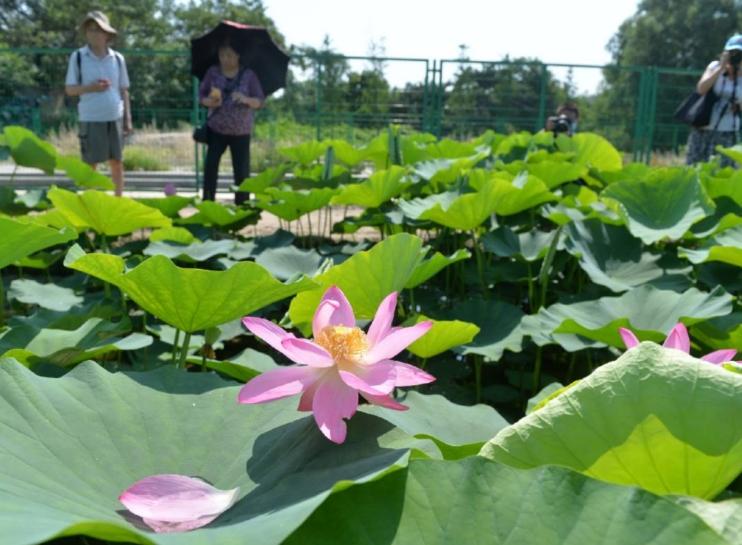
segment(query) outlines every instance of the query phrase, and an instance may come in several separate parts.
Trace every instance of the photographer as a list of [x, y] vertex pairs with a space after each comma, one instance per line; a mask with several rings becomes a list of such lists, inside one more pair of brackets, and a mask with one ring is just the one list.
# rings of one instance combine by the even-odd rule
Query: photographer
[[[742, 105], [742, 75], [739, 70], [742, 59], [742, 34], [736, 34], [727, 40], [719, 61], [714, 61], [709, 64], [697, 85], [697, 92], [702, 95], [712, 91], [718, 98], [713, 107], [709, 124], [705, 127], [692, 129], [688, 139], [686, 163], [690, 165], [700, 162], [708, 161], [717, 146], [730, 147], [736, 144], [738, 139], [740, 105]], [[721, 166], [735, 166], [735, 162], [724, 155], [721, 159]]]
[[566, 103], [559, 106], [555, 116], [551, 116], [546, 119], [545, 130], [553, 132], [555, 136], [561, 133], [570, 136], [574, 135], [577, 129], [579, 118], [579, 111], [574, 103]]

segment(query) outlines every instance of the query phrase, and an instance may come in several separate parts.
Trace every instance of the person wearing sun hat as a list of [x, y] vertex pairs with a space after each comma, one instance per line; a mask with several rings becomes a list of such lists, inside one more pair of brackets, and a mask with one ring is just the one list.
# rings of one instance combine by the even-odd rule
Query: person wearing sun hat
[[[697, 92], [702, 95], [712, 91], [718, 98], [713, 107], [709, 125], [705, 127], [692, 129], [688, 140], [686, 161], [688, 165], [709, 160], [717, 145], [724, 147], [731, 147], [737, 143], [740, 126], [739, 112], [742, 105], [742, 34], [737, 33], [728, 39], [719, 60], [715, 60], [710, 63], [697, 84]], [[737, 167], [735, 161], [725, 156], [721, 156], [721, 165]]]
[[108, 161], [117, 196], [122, 194], [124, 185], [123, 158], [124, 136], [132, 132], [130, 101], [128, 90], [130, 84], [124, 56], [109, 46], [117, 34], [106, 15], [100, 11], [89, 11], [78, 26], [88, 44], [73, 52], [69, 60], [65, 84], [66, 95], [80, 97], [78, 104], [80, 149], [83, 160], [95, 168], [98, 163]]

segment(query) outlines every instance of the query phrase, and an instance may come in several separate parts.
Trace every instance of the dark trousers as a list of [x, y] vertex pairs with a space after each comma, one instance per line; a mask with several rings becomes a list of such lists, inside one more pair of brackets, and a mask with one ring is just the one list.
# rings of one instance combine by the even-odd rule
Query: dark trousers
[[[215, 200], [220, 160], [225, 151], [229, 147], [233, 165], [233, 173], [234, 185], [239, 186], [250, 174], [250, 135], [226, 135], [209, 129], [208, 135], [207, 150], [204, 167], [204, 177], [203, 200]], [[240, 204], [249, 198], [249, 192], [235, 192], [235, 203]]]

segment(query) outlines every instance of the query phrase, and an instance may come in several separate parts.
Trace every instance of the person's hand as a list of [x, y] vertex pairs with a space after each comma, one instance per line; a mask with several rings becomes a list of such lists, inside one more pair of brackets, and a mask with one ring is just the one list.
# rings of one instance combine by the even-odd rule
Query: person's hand
[[723, 51], [720, 57], [720, 65], [722, 69], [727, 69], [725, 68], [731, 67], [729, 51], [724, 50], [726, 51]]
[[123, 133], [125, 137], [130, 135], [133, 134], [133, 127], [131, 119], [125, 119], [123, 125]]
[[102, 92], [106, 91], [110, 88], [111, 82], [107, 79], [102, 78], [87, 86], [88, 88], [88, 92]]
[[222, 96], [208, 96], [202, 100], [202, 104], [208, 108], [219, 108], [222, 104]]

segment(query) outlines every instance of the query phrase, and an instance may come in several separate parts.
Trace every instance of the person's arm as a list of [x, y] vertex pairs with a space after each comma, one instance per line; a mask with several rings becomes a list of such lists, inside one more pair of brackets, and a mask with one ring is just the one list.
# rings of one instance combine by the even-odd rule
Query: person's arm
[[102, 92], [108, 90], [110, 86], [110, 81], [102, 79], [87, 85], [65, 85], [65, 93], [69, 96], [80, 96], [86, 93]]
[[130, 96], [128, 88], [121, 88], [121, 94], [123, 102], [123, 129], [124, 135], [132, 134], [133, 130], [130, 101]]
[[725, 69], [728, 62], [728, 52], [724, 51], [722, 54], [720, 62], [710, 64], [698, 82], [696, 89], [699, 94], [704, 95], [710, 90], [712, 89], [716, 81]]
[[199, 88], [199, 103], [204, 106], [211, 109], [220, 107], [222, 103], [222, 99], [221, 92], [217, 94], [212, 93], [213, 87], [213, 81], [214, 69], [212, 66], [206, 73], [203, 78]]
[[245, 86], [242, 88], [244, 92], [236, 91], [233, 95], [233, 100], [250, 108], [255, 109], [259, 109], [263, 107], [264, 103], [264, 95], [262, 87], [256, 74], [250, 70], [247, 75]]

